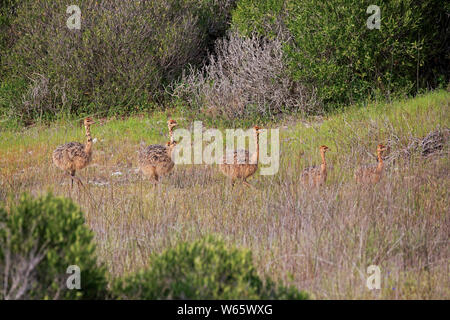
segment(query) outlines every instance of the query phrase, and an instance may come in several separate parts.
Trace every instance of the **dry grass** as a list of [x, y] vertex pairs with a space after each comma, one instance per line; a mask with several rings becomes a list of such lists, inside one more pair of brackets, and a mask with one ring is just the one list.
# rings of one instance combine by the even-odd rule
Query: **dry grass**
[[[255, 190], [238, 185], [232, 188], [215, 166], [179, 166], [155, 188], [135, 171], [139, 139], [154, 143], [165, 141], [164, 137], [151, 133], [151, 142], [139, 133], [149, 125], [143, 120], [133, 119], [109, 123], [92, 128], [93, 136], [100, 140], [94, 146], [93, 164], [79, 173], [83, 179], [91, 181], [88, 193], [74, 189], [70, 195], [69, 183], [51, 163], [51, 151], [59, 144], [70, 139], [83, 140], [82, 129], [56, 126], [30, 129], [10, 136], [12, 143], [0, 142], [0, 201], [5, 201], [8, 194], [18, 195], [24, 191], [39, 194], [51, 188], [56, 194], [72, 197], [85, 211], [87, 224], [95, 231], [99, 256], [114, 276], [145, 266], [150, 253], [160, 251], [181, 239], [194, 239], [206, 234], [217, 233], [229, 241], [252, 249], [259, 271], [293, 284], [320, 299], [450, 299], [449, 246], [450, 218], [448, 210], [449, 169], [448, 140], [440, 152], [425, 158], [418, 149], [407, 154], [393, 151], [408, 147], [411, 141], [425, 136], [437, 127], [449, 127], [449, 112], [450, 94], [442, 91], [391, 105], [372, 105], [365, 109], [351, 109], [319, 122], [299, 123], [281, 131], [281, 157], [280, 170], [276, 176], [256, 176], [249, 181], [256, 186]], [[380, 142], [385, 142], [397, 156], [389, 158], [386, 174], [378, 185], [362, 187], [353, 182], [354, 167], [362, 163], [375, 163], [375, 147]], [[317, 191], [306, 190], [298, 183], [302, 167], [320, 161], [316, 147], [326, 143], [331, 149], [326, 158], [332, 167], [325, 187]], [[381, 268], [382, 290], [370, 291], [366, 288], [367, 267], [373, 263]], [[164, 135], [164, 121], [159, 122], [157, 131]]]

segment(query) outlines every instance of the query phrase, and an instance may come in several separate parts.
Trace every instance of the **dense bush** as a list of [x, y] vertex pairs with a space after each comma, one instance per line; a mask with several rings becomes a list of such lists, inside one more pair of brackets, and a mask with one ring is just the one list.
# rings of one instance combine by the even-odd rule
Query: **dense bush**
[[[106, 297], [106, 286], [105, 269], [97, 265], [92, 232], [85, 227], [83, 213], [69, 200], [58, 198], [49, 195], [34, 200], [25, 194], [17, 205], [12, 205], [8, 211], [0, 207], [0, 279], [0, 299], [97, 299]], [[77, 265], [81, 272], [81, 290], [68, 290], [66, 286], [67, 279], [70, 275], [65, 273], [69, 265]]]
[[283, 50], [283, 42], [281, 38], [270, 40], [251, 35], [250, 37], [241, 37], [235, 33], [231, 33], [225, 38], [217, 40], [215, 54], [209, 56], [209, 62], [200, 71], [191, 69], [189, 73], [183, 77], [173, 92], [174, 96], [188, 102], [191, 108], [196, 109], [201, 108], [205, 112], [214, 116], [224, 116], [232, 119], [245, 116], [259, 115], [268, 116], [287, 111], [299, 111], [306, 112], [317, 111], [312, 90], [306, 90], [304, 86], [291, 80], [286, 67]]
[[311, 0], [240, 0], [233, 14], [233, 26], [243, 34], [248, 35], [255, 31], [267, 37], [274, 37], [280, 29], [292, 41], [285, 47], [286, 61], [290, 67], [292, 79], [318, 89], [318, 96], [325, 104], [334, 105], [351, 103], [367, 99], [368, 96], [386, 96], [408, 94], [414, 93], [421, 88], [435, 87], [446, 83], [449, 78], [449, 4], [438, 0], [415, 1], [411, 0], [396, 0], [384, 1], [379, 5], [381, 9], [381, 30], [367, 28], [366, 23], [369, 16], [366, 11], [373, 1], [345, 0], [333, 0], [322, 2]]
[[307, 299], [308, 295], [292, 287], [277, 286], [268, 278], [264, 283], [258, 275], [252, 262], [252, 257], [250, 251], [227, 247], [223, 241], [209, 237], [192, 242], [182, 242], [173, 248], [169, 249], [158, 255], [153, 255], [150, 260], [150, 268], [137, 273], [120, 278], [113, 284], [113, 291], [117, 298], [122, 299]]
[[28, 119], [44, 115], [52, 115], [61, 113], [101, 112], [105, 114], [132, 111], [141, 105], [149, 106], [161, 100], [164, 85], [177, 78], [187, 63], [198, 64], [203, 60], [211, 43], [225, 32], [231, 9], [235, 1], [204, 0], [200, 1], [186, 0], [125, 1], [119, 0], [82, 0], [77, 3], [81, 10], [81, 30], [69, 30], [65, 23], [69, 16], [66, 12], [67, 5], [65, 1], [44, 0], [40, 1], [25, 0], [17, 7], [17, 16], [11, 24], [12, 37], [16, 39], [12, 50], [3, 63], [10, 78], [26, 79], [30, 84], [22, 96], [15, 97], [15, 105], [10, 106], [18, 116]]
[[[106, 115], [132, 112], [168, 103], [166, 92], [173, 94], [191, 108], [231, 118], [253, 115], [268, 115], [288, 111], [316, 112], [324, 105], [329, 107], [358, 102], [373, 97], [388, 97], [409, 94], [425, 89], [446, 86], [450, 78], [449, 16], [450, 4], [439, 0], [388, 0], [381, 3], [381, 30], [369, 30], [366, 25], [369, 0], [332, 0], [321, 3], [311, 0], [178, 0], [133, 1], [111, 0], [81, 0], [76, 4], [82, 9], [81, 30], [68, 30], [67, 25], [66, 1], [6, 0], [0, 3], [0, 80], [0, 114], [21, 119], [25, 123], [36, 118], [66, 113], [74, 114], [95, 113]], [[239, 34], [231, 33], [225, 37], [230, 21]], [[183, 70], [189, 72], [182, 77]]]

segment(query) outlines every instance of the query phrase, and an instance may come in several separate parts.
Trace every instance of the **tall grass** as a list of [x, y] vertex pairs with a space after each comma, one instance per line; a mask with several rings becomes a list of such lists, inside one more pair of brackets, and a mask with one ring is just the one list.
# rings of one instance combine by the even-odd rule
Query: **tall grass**
[[[73, 140], [82, 141], [84, 137], [81, 126], [54, 124], [49, 127], [39, 126], [19, 131], [0, 130], [0, 201], [4, 201], [9, 194], [18, 195], [23, 191], [39, 194], [49, 189], [60, 195], [71, 196], [86, 213], [86, 224], [95, 232], [99, 258], [115, 277], [147, 265], [149, 254], [161, 251], [180, 240], [193, 240], [210, 233], [219, 233], [228, 241], [252, 249], [259, 273], [267, 274], [312, 293], [314, 297], [328, 299], [378, 298], [389, 299], [450, 299], [448, 235], [450, 231], [450, 217], [448, 213], [449, 163], [447, 142], [443, 151], [424, 159], [419, 149], [404, 152], [412, 140], [421, 138], [437, 128], [450, 128], [449, 110], [450, 94], [442, 90], [391, 104], [370, 104], [363, 108], [350, 108], [339, 114], [305, 120], [286, 119], [284, 123], [266, 125], [280, 128], [281, 156], [280, 170], [276, 176], [255, 176], [250, 182], [257, 188], [253, 190], [238, 185], [232, 188], [214, 166], [194, 165], [177, 166], [172, 174], [156, 187], [136, 173], [136, 152], [142, 139], [147, 143], [161, 143], [167, 141], [164, 113], [150, 119], [138, 118], [108, 121], [91, 128], [95, 138], [93, 164], [79, 174], [89, 185], [89, 193], [69, 189], [68, 182], [57, 169], [51, 166], [51, 152], [58, 144]], [[330, 166], [329, 180], [321, 190], [310, 191], [299, 185], [299, 174], [304, 167], [319, 161], [318, 147], [327, 144], [332, 150], [327, 155]], [[378, 142], [390, 146], [385, 176], [378, 185], [362, 187], [354, 183], [353, 172], [360, 164], [376, 164], [375, 149]], [[366, 286], [368, 265], [378, 265], [381, 269], [381, 290], [369, 291]], [[190, 128], [190, 121], [175, 118], [182, 127]]]

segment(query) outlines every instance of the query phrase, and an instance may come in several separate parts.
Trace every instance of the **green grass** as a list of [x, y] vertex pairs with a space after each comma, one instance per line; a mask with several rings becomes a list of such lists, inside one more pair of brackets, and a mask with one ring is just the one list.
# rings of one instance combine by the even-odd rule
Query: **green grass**
[[[25, 190], [37, 196], [50, 188], [55, 194], [73, 197], [86, 214], [86, 224], [95, 232], [99, 259], [105, 262], [113, 277], [147, 266], [149, 256], [183, 240], [192, 240], [211, 233], [221, 234], [225, 240], [251, 249], [260, 274], [267, 273], [312, 294], [314, 298], [360, 299], [449, 299], [448, 203], [449, 171], [448, 142], [440, 155], [424, 158], [418, 149], [403, 157], [401, 151], [437, 128], [450, 128], [450, 92], [436, 91], [416, 97], [387, 104], [369, 104], [365, 107], [349, 107], [341, 113], [306, 119], [287, 117], [281, 121], [264, 123], [265, 128], [280, 128], [280, 171], [274, 176], [255, 175], [249, 182], [255, 186], [254, 190], [238, 185], [232, 188], [214, 165], [180, 165], [155, 188], [136, 172], [136, 152], [140, 142], [163, 143], [167, 141], [166, 121], [170, 115], [164, 112], [156, 113], [150, 118], [136, 116], [121, 120], [105, 119], [92, 127], [92, 134], [99, 140], [94, 146], [93, 163], [79, 173], [82, 179], [91, 181], [88, 194], [75, 188], [71, 193], [67, 181], [51, 163], [51, 153], [56, 146], [64, 142], [85, 140], [84, 133], [78, 121], [60, 121], [47, 125], [38, 124], [28, 128], [5, 128], [0, 131], [0, 201], [5, 201], [9, 194], [17, 196]], [[359, 164], [376, 164], [375, 151], [377, 143], [384, 143], [390, 147], [385, 175], [380, 183], [373, 187], [361, 187], [354, 183], [353, 172]], [[330, 147], [327, 157], [330, 168], [326, 186], [318, 191], [310, 191], [299, 184], [300, 172], [306, 165], [319, 163], [318, 147], [324, 143]], [[382, 269], [382, 290], [372, 293], [366, 287], [366, 268], [374, 263]], [[171, 112], [170, 117], [176, 118], [181, 128], [190, 128], [193, 119]], [[208, 127], [214, 124], [225, 130], [226, 122], [209, 120], [203, 124]], [[111, 175], [119, 171], [122, 175]]]

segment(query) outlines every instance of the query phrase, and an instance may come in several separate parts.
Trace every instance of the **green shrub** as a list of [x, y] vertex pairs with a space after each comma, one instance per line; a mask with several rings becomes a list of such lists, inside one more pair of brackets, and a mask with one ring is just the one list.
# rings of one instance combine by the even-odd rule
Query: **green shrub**
[[2, 64], [1, 61], [3, 56], [4, 57], [8, 46], [9, 46], [11, 41], [10, 32], [10, 24], [13, 17], [15, 13], [16, 5], [16, 0], [2, 0], [0, 3], [0, 81], [4, 73], [1, 68]]
[[[26, 90], [27, 86], [27, 82], [23, 79], [18, 78], [14, 79], [11, 78], [0, 82], [0, 118], [5, 118], [10, 117], [8, 118], [14, 119], [14, 111], [9, 107], [14, 104], [18, 97]], [[0, 131], [5, 127], [4, 119], [0, 119], [2, 126], [1, 124]]]
[[160, 254], [153, 255], [150, 259], [150, 267], [134, 274], [117, 279], [113, 286], [113, 294], [120, 299], [307, 299], [308, 295], [292, 287], [276, 286], [270, 278], [264, 281], [258, 276], [252, 261], [251, 251], [227, 247], [223, 241], [207, 237], [196, 241], [180, 243], [173, 248], [167, 250]]
[[105, 115], [132, 112], [142, 108], [150, 108], [164, 98], [164, 86], [179, 76], [186, 64], [200, 64], [214, 39], [224, 33], [234, 0], [221, 1], [213, 0], [156, 0], [152, 1], [84, 0], [76, 2], [81, 11], [81, 30], [70, 30], [67, 26], [66, 1], [44, 0], [40, 1], [26, 0], [17, 7], [17, 16], [12, 22], [13, 35], [16, 39], [13, 47], [3, 63], [9, 77], [28, 80], [28, 88], [15, 97], [15, 105], [11, 105], [17, 116], [25, 120], [56, 115], [62, 112], [74, 114], [99, 112]]
[[[106, 290], [107, 282], [105, 276], [106, 272], [104, 267], [97, 265], [93, 241], [93, 233], [85, 226], [83, 213], [69, 199], [55, 198], [50, 194], [44, 197], [33, 199], [26, 195], [22, 196], [17, 205], [12, 204], [8, 211], [0, 207], [0, 274], [2, 281], [0, 281], [0, 299], [98, 299], [107, 297]], [[81, 276], [81, 289], [68, 290], [65, 283], [70, 275], [65, 273], [69, 265], [76, 265], [80, 268]]]
[[444, 84], [448, 81], [450, 62], [448, 52], [449, 23], [448, 14], [450, 5], [438, 0], [415, 1], [411, 0], [389, 0], [379, 4], [381, 11], [381, 29], [367, 29], [366, 22], [369, 16], [366, 11], [373, 1], [347, 0], [334, 0], [319, 2], [312, 0], [240, 0], [233, 14], [233, 26], [245, 35], [255, 31], [267, 37], [274, 37], [280, 30], [292, 39], [285, 48], [293, 79], [317, 89], [318, 96], [327, 106], [345, 104], [365, 100], [369, 96], [386, 96], [411, 94], [422, 88], [434, 87]]

